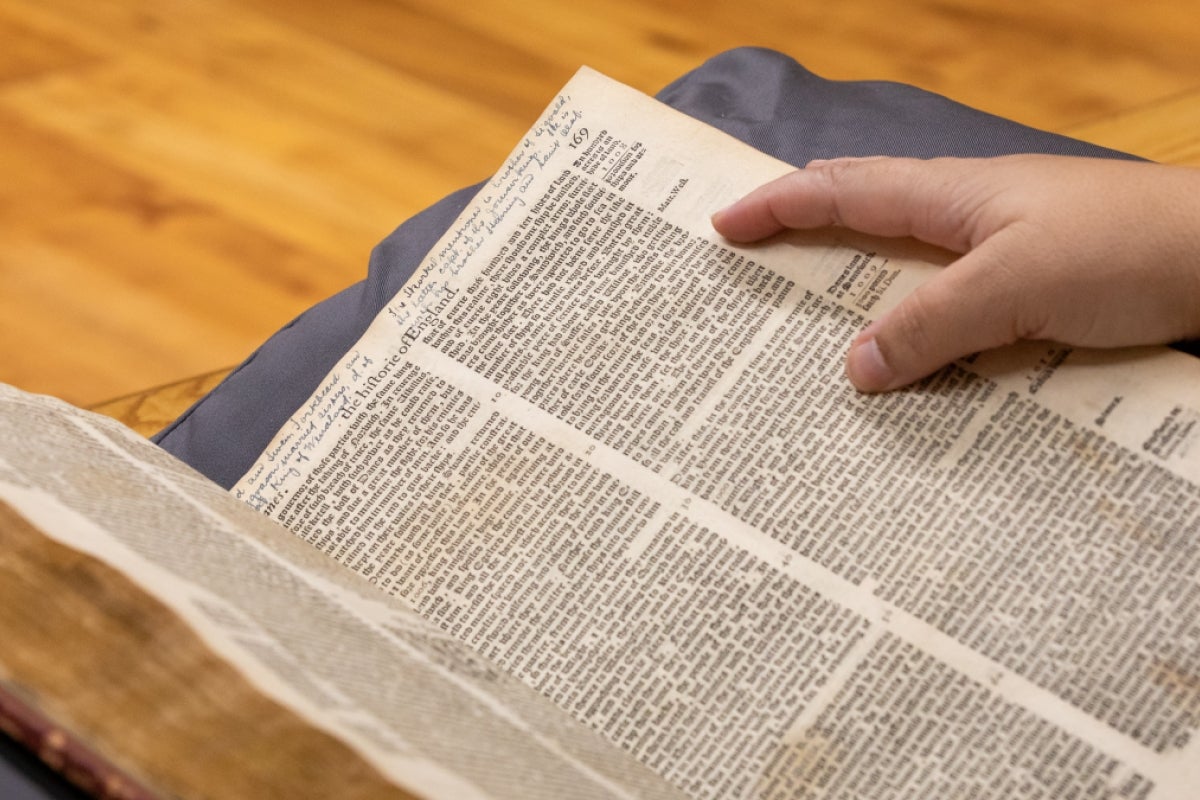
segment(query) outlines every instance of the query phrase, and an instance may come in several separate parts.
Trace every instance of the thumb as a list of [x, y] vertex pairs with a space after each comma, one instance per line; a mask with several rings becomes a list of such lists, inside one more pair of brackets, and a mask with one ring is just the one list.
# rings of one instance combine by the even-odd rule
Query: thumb
[[963, 356], [1015, 342], [1024, 330], [1036, 331], [1041, 324], [1030, 316], [1038, 314], [1039, 298], [1022, 298], [1020, 288], [1007, 285], [1005, 275], [1007, 271], [991, 263], [995, 242], [989, 241], [944, 269], [904, 298], [897, 306], [864, 329], [851, 344], [846, 363], [846, 374], [852, 384], [862, 392], [882, 392], [906, 386]]

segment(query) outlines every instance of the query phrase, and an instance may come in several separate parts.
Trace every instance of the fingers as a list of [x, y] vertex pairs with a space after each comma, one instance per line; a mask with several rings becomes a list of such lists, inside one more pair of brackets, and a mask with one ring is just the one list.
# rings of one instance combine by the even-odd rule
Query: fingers
[[917, 381], [958, 358], [975, 351], [966, 341], [970, 330], [962, 328], [961, 319], [950, 319], [945, 315], [927, 311], [931, 302], [936, 308], [937, 300], [927, 300], [915, 292], [889, 314], [867, 328], [855, 339], [847, 355], [845, 369], [847, 378], [859, 391], [871, 393], [889, 391]]
[[762, 186], [729, 207], [713, 214], [712, 223], [717, 231], [734, 242], [756, 241], [786, 228], [806, 229], [834, 225], [881, 236], [911, 236], [961, 252], [967, 250], [973, 237], [973, 205], [962, 181], [966, 167], [955, 159], [929, 161], [889, 158], [866, 158], [817, 162]]
[[1006, 272], [989, 263], [996, 248], [986, 245], [961, 258], [911, 293], [897, 306], [862, 331], [852, 344], [846, 360], [846, 374], [852, 384], [862, 392], [889, 391], [912, 383], [961, 357], [1014, 342], [1021, 336], [1021, 326], [1036, 315], [1040, 301], [1017, 287], [1006, 286]]
[[[912, 383], [960, 357], [1016, 340], [1018, 310], [1013, 302], [1021, 288], [1005, 285], [1010, 272], [989, 264], [1005, 236], [987, 242], [995, 227], [984, 228], [978, 211], [989, 195], [973, 177], [981, 167], [953, 159], [926, 160], [871, 158], [817, 162], [763, 186], [712, 217], [715, 230], [733, 241], [755, 241], [786, 228], [803, 229], [835, 225], [878, 236], [911, 236], [963, 253], [979, 242], [985, 242], [926, 283], [857, 337], [847, 357], [846, 375], [859, 391], [886, 391]], [[994, 215], [986, 224], [996, 225]]]
[[1200, 331], [1200, 241], [1195, 222], [1200, 216], [1200, 171], [1102, 160], [1027, 155], [984, 159], [853, 159], [814, 163], [755, 190], [712, 218], [717, 232], [744, 243], [787, 229], [836, 225], [879, 236], [911, 236], [965, 255], [914, 292], [855, 339], [847, 360], [847, 377], [862, 391], [882, 391], [906, 385], [967, 354], [1007, 344], [1021, 338], [1050, 339], [1079, 346], [1113, 346], [1163, 342]]
[[[715, 230], [733, 241], [756, 241], [786, 228], [814, 228], [836, 225], [880, 236], [911, 236], [965, 253], [978, 233], [971, 227], [977, 218], [964, 197], [961, 163], [953, 160], [919, 161], [902, 158], [867, 158], [814, 163], [761, 187], [712, 217]], [[846, 361], [846, 375], [861, 392], [889, 391], [924, 377], [959, 357], [1012, 341], [1014, 332], [995, 297], [1007, 296], [1002, 287], [989, 287], [996, 279], [985, 268], [988, 251], [981, 249], [957, 261], [856, 337]]]

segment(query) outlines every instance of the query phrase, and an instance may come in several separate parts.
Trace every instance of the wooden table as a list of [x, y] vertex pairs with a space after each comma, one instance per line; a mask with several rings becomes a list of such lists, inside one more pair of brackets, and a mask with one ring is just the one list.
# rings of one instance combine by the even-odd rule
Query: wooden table
[[1069, 127], [1061, 132], [1074, 137], [1145, 157], [1162, 163], [1200, 167], [1200, 88], [1189, 92], [1088, 123]]
[[220, 383], [230, 370], [222, 369], [177, 382], [153, 388], [104, 402], [91, 407], [92, 410], [118, 420], [140, 434], [148, 437], [162, 429]]

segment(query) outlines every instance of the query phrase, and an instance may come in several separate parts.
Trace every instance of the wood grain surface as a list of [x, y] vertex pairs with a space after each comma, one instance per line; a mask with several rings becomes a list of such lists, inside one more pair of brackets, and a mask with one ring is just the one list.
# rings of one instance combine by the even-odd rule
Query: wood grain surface
[[1019, 121], [1180, 163], [1200, 164], [1200, 18], [1190, 0], [1008, 3], [992, 0], [797, 2], [793, 0], [520, 1], [364, 0], [0, 0], [0, 380], [86, 405], [233, 365], [294, 314], [363, 276], [371, 246], [409, 215], [457, 188], [486, 177], [565, 80], [584, 62], [650, 93], [715, 53], [740, 44], [782, 49], [825, 78], [903, 80]]

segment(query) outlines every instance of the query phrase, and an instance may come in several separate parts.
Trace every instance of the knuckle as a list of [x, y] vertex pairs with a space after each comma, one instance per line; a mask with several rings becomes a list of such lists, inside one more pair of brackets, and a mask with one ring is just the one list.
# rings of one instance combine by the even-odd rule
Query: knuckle
[[926, 295], [918, 289], [911, 294], [897, 307], [890, 317], [889, 324], [891, 335], [879, 340], [880, 349], [885, 361], [895, 369], [906, 372], [911, 366], [924, 360], [923, 355], [933, 351], [935, 342], [930, 326], [931, 312]]
[[838, 200], [841, 186], [845, 183], [846, 170], [850, 168], [850, 164], [844, 161], [832, 161], [819, 166], [816, 171], [816, 176], [821, 194], [827, 199], [827, 213], [829, 223], [839, 227], [844, 226], [843, 214], [840, 209]]
[[925, 292], [918, 290], [913, 293], [908, 300], [898, 308], [896, 322], [897, 330], [902, 341], [908, 344], [911, 349], [917, 351], [928, 350], [931, 336], [929, 326], [933, 312]]

